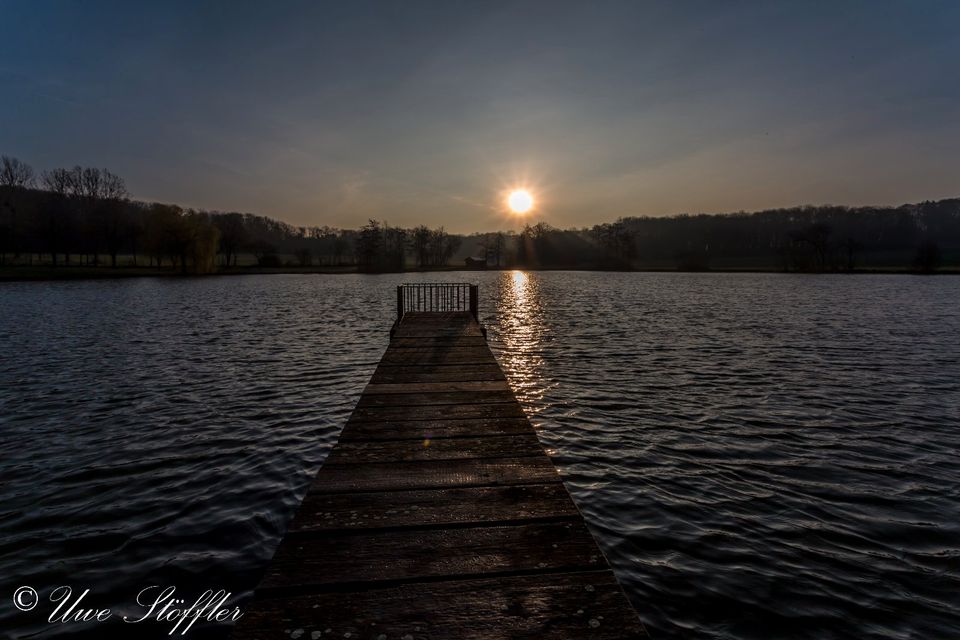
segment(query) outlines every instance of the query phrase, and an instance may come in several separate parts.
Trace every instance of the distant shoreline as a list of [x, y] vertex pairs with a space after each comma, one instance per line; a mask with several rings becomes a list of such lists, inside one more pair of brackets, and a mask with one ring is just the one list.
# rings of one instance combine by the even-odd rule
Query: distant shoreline
[[960, 275], [960, 268], [949, 267], [930, 273], [921, 273], [905, 268], [864, 268], [851, 271], [809, 272], [785, 271], [780, 269], [747, 267], [743, 268], [717, 268], [702, 270], [688, 270], [672, 268], [596, 269], [582, 268], [578, 269], [541, 267], [493, 267], [485, 269], [468, 269], [463, 267], [413, 268], [402, 271], [365, 272], [354, 266], [334, 267], [236, 267], [199, 275], [190, 273], [184, 274], [172, 268], [141, 267], [37, 266], [0, 266], [0, 282], [32, 282], [140, 278], [190, 278], [220, 276], [314, 274], [326, 275], [351, 274], [383, 275], [390, 273], [460, 272], [469, 273], [480, 273], [496, 271], [571, 271], [594, 272], [645, 273], [757, 273], [803, 275]]

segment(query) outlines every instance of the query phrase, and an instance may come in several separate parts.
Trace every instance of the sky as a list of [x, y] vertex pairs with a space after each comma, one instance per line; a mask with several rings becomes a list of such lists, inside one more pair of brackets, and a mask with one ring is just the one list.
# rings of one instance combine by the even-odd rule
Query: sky
[[[305, 226], [357, 227], [371, 217], [403, 227], [424, 223], [460, 232], [515, 228], [527, 220], [581, 228], [625, 216], [750, 210], [806, 204], [898, 204], [960, 195], [960, 2], [865, 2], [576, 2], [416, 2], [60, 2], [0, 0], [0, 154], [17, 157], [40, 169], [77, 165], [105, 167], [124, 177], [133, 198], [207, 209], [257, 213]], [[505, 193], [518, 186], [530, 189], [537, 205], [523, 220], [505, 210]]]

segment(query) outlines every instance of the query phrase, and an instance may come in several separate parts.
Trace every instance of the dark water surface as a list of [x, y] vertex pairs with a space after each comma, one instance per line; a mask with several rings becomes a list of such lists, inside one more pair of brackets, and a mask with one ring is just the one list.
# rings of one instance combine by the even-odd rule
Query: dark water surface
[[[91, 590], [83, 604], [141, 616], [134, 597], [146, 585], [172, 585], [192, 601], [207, 587], [247, 597], [385, 348], [398, 282], [438, 279], [480, 281], [482, 311], [497, 356], [639, 613], [655, 638], [960, 638], [960, 278], [941, 277], [507, 272], [386, 276], [283, 276], [0, 284], [0, 629], [7, 637], [165, 637], [170, 625], [49, 625], [43, 619], [52, 607], [48, 601], [28, 615], [12, 607], [16, 587], [32, 584], [44, 599], [57, 584]], [[221, 638], [227, 629], [208, 624], [194, 627], [188, 638]]]

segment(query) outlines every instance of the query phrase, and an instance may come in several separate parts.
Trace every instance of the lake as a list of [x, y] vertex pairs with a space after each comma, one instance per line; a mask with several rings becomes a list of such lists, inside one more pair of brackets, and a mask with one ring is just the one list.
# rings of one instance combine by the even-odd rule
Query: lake
[[[130, 628], [53, 625], [9, 606], [17, 586], [90, 588], [85, 605], [132, 611], [136, 593], [148, 585], [174, 585], [187, 596], [212, 587], [249, 597], [293, 513], [386, 347], [399, 282], [479, 281], [482, 319], [501, 365], [625, 589], [654, 638], [960, 638], [960, 278], [915, 276], [541, 272], [471, 272], [388, 275], [291, 275], [0, 284], [0, 572], [3, 576], [0, 628], [11, 635], [128, 637]], [[190, 638], [223, 638], [226, 628], [197, 625]], [[168, 630], [139, 626], [136, 637]]]

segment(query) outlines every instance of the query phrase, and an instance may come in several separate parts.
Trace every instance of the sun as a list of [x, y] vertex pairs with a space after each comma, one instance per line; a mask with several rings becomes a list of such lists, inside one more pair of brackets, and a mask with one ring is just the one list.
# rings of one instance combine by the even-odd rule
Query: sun
[[510, 192], [507, 199], [507, 203], [511, 211], [515, 213], [522, 214], [528, 212], [533, 206], [534, 200], [530, 192], [524, 189], [518, 189]]

